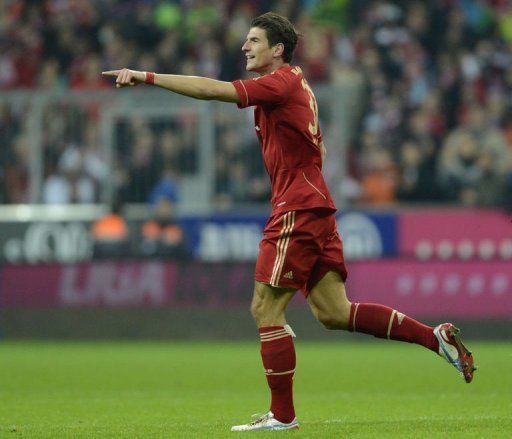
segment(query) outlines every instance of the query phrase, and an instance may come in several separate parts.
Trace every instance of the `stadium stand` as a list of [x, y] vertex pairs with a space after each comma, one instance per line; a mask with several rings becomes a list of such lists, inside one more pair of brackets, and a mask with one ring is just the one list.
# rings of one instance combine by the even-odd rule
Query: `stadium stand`
[[[205, 75], [228, 81], [245, 75], [239, 50], [244, 33], [252, 17], [265, 10], [273, 9], [290, 16], [303, 36], [296, 60], [314, 85], [347, 83], [363, 89], [365, 98], [348, 146], [348, 171], [338, 189], [347, 201], [355, 205], [427, 202], [444, 202], [475, 206], [512, 205], [512, 113], [509, 99], [512, 83], [511, 68], [512, 8], [508, 1], [494, 0], [480, 2], [440, 0], [432, 1], [254, 1], [75, 1], [9, 1], [0, 8], [1, 25], [0, 90], [43, 90], [50, 93], [101, 91], [111, 86], [100, 77], [99, 71], [123, 65], [139, 69]], [[87, 203], [101, 201], [99, 187], [104, 184], [109, 164], [98, 139], [98, 115], [94, 106], [56, 106], [45, 112], [44, 177], [42, 203]], [[191, 174], [197, 167], [198, 146], [186, 131], [176, 135], [176, 126], [141, 123], [132, 125], [116, 164], [117, 192], [124, 202], [147, 202], [150, 189], [171, 162], [176, 174]], [[215, 195], [218, 208], [230, 208], [242, 203], [266, 203], [269, 190], [254, 141], [242, 136], [233, 124], [218, 115], [216, 122], [216, 164]], [[30, 199], [29, 171], [30, 157], [24, 115], [28, 109], [9, 100], [2, 102], [0, 114], [0, 138], [5, 146], [1, 155], [0, 196], [3, 203], [22, 203]], [[323, 132], [333, 131], [332, 121], [323, 121]], [[341, 154], [339, 145], [330, 145], [333, 154]], [[328, 177], [333, 185], [336, 175]]]

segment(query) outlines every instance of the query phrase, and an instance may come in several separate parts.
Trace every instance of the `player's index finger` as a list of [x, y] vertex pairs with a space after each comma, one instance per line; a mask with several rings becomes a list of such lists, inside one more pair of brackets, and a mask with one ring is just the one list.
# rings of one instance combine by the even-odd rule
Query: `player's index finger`
[[107, 76], [113, 76], [117, 77], [119, 75], [120, 71], [121, 70], [113, 70], [109, 71], [106, 71], [102, 72], [102, 75]]

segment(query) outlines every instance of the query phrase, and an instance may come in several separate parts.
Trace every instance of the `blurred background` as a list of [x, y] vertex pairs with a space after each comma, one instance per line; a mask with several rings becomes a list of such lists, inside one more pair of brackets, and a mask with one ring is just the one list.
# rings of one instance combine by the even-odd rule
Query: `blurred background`
[[[4, 338], [250, 338], [256, 333], [248, 309], [252, 292], [253, 267], [269, 206], [270, 189], [252, 123], [252, 109], [238, 110], [235, 105], [189, 100], [148, 86], [119, 90], [99, 75], [102, 70], [121, 68], [205, 76], [227, 81], [247, 77], [241, 46], [253, 17], [271, 9], [289, 17], [302, 35], [293, 63], [302, 67], [318, 99], [321, 127], [329, 154], [323, 171], [339, 208], [338, 220], [349, 268], [348, 292], [353, 301], [382, 302], [433, 324], [447, 318], [463, 325], [471, 337], [500, 338], [512, 336], [512, 291], [512, 2], [505, 0], [285, 0], [279, 1], [181, 0], [3, 0], [0, 5], [0, 336]], [[303, 298], [298, 293], [288, 315], [299, 337], [325, 337], [324, 332], [309, 314]]]

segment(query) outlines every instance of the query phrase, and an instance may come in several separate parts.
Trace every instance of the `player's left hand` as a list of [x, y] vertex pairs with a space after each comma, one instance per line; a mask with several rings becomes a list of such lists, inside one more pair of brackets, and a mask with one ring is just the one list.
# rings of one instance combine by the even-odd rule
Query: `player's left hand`
[[102, 74], [103, 76], [114, 77], [116, 78], [116, 87], [120, 88], [128, 86], [134, 86], [145, 82], [146, 76], [145, 72], [137, 71], [124, 68], [120, 70], [103, 71]]

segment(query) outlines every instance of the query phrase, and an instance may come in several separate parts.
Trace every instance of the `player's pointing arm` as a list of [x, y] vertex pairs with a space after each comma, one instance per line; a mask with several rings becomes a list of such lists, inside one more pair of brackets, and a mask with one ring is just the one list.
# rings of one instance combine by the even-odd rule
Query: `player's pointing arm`
[[165, 74], [161, 74], [125, 69], [101, 72], [105, 76], [116, 78], [116, 87], [134, 86], [143, 83], [152, 84], [176, 93], [197, 99], [206, 100], [215, 100], [227, 102], [239, 103], [239, 96], [233, 84], [231, 83], [203, 77]]

